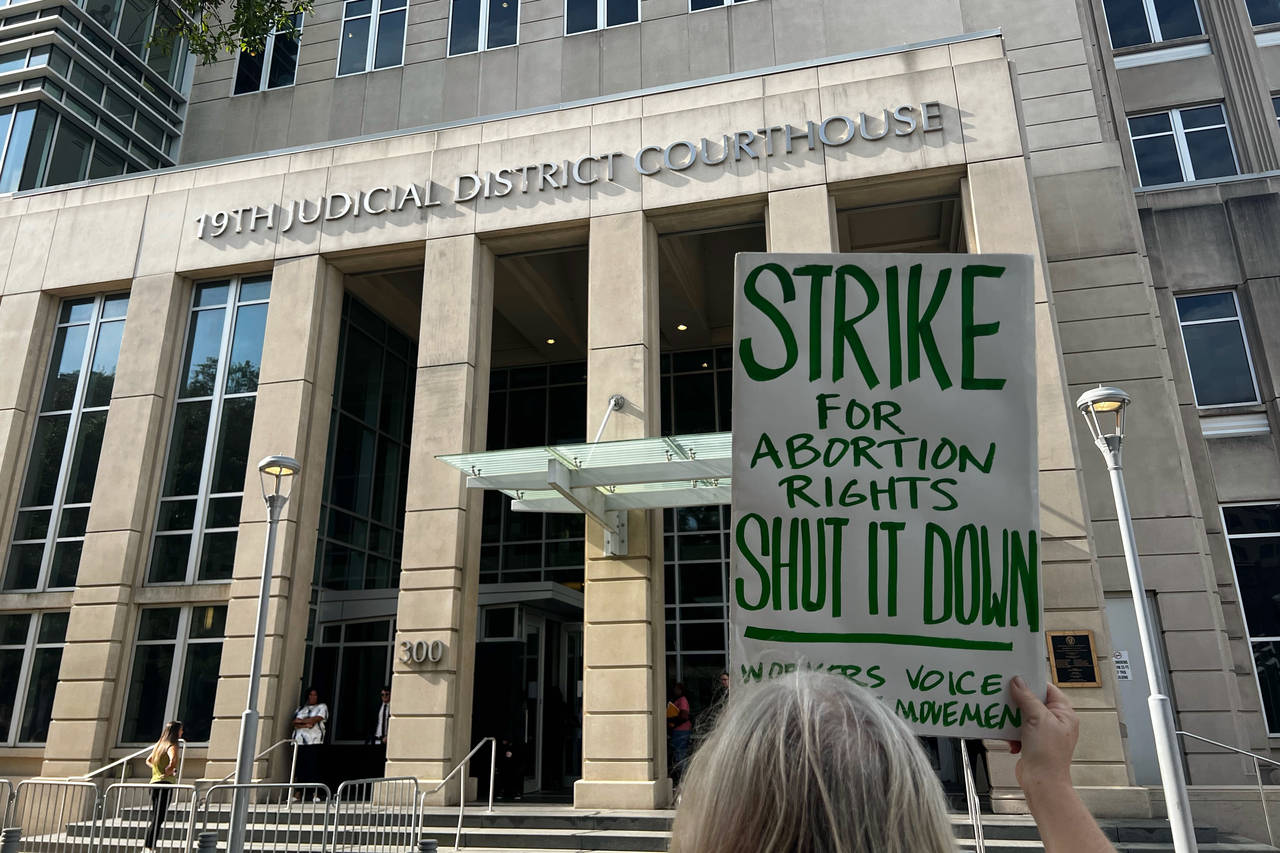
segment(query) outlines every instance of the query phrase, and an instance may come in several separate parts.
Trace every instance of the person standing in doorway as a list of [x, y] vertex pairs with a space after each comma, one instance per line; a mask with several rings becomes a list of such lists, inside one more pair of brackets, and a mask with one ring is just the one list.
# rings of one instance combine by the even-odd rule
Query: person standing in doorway
[[380, 693], [381, 702], [378, 708], [375, 728], [372, 738], [372, 743], [385, 746], [388, 737], [389, 727], [389, 711], [391, 695], [390, 685], [384, 685]]
[[669, 701], [667, 714], [670, 733], [671, 763], [670, 774], [674, 785], [678, 786], [688, 757], [691, 736], [693, 727], [689, 702], [682, 682], [675, 682], [673, 692], [673, 698]]
[[[295, 712], [293, 723], [293, 738], [297, 757], [296, 782], [317, 784], [323, 781], [321, 777], [320, 747], [323, 743], [329, 712], [326, 704], [321, 701], [317, 690], [313, 687], [307, 689], [305, 702]], [[314, 797], [318, 802], [319, 798], [318, 792]], [[297, 796], [301, 798], [300, 791]]]
[[176, 775], [183, 729], [181, 721], [172, 721], [167, 724], [161, 737], [154, 746], [145, 763], [151, 768], [151, 813], [143, 847], [143, 851], [155, 851], [163, 822], [173, 794], [173, 786], [177, 781]]

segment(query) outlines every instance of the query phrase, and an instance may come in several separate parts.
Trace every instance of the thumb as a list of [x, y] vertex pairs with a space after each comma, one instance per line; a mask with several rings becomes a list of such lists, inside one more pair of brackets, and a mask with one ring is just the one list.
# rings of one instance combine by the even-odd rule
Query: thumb
[[1014, 702], [1023, 713], [1024, 719], [1034, 719], [1042, 715], [1046, 710], [1046, 706], [1031, 690], [1020, 676], [1015, 676], [1010, 682], [1010, 691]]

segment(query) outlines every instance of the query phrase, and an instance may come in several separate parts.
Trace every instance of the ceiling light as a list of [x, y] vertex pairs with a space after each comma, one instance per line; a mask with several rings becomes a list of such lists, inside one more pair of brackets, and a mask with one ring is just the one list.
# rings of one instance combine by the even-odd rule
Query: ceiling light
[[676, 326], [678, 331], [686, 331], [689, 327], [685, 324], [681, 323]]
[[556, 343], [556, 339], [554, 338], [547, 338], [546, 341], [547, 344], [552, 345]]

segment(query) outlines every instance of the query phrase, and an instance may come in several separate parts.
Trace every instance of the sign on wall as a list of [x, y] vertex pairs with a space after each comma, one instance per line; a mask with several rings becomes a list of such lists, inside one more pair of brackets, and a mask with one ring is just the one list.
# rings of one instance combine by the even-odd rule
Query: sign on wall
[[1011, 737], [1022, 721], [1006, 685], [1019, 674], [1042, 693], [1045, 681], [1038, 518], [1032, 259], [1023, 255], [872, 254], [739, 254], [736, 260], [733, 488], [733, 560], [731, 574], [731, 666], [739, 683], [762, 682], [799, 668], [837, 673], [874, 692], [922, 734], [970, 737]]

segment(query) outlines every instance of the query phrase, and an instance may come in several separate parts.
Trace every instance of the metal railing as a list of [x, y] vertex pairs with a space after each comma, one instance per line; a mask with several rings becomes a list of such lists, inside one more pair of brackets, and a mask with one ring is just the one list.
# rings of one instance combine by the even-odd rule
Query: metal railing
[[[154, 749], [154, 745], [141, 748], [100, 768], [78, 777], [68, 777], [72, 781], [89, 781], [96, 777], [117, 766], [121, 768], [120, 782], [125, 783], [129, 762], [148, 754]], [[185, 767], [185, 756], [187, 741], [179, 739], [179, 760], [177, 780], [181, 784]]]
[[496, 763], [496, 739], [492, 737], [484, 737], [470, 751], [432, 790], [423, 792], [420, 796], [420, 813], [427, 797], [441, 791], [453, 777], [461, 772], [459, 779], [459, 808], [457, 825], [455, 836], [454, 853], [463, 849], [462, 834], [466, 797], [467, 768], [471, 758], [487, 744], [490, 746], [490, 767], [489, 780], [488, 813], [493, 813], [494, 782]]
[[10, 819], [10, 810], [14, 796], [13, 784], [7, 778], [0, 778], [0, 828], [11, 826]]
[[[140, 845], [146, 842], [155, 849], [181, 845], [179, 849], [189, 851], [194, 844], [197, 810], [197, 793], [194, 785], [159, 783], [115, 783], [107, 788], [104, 794], [97, 824], [97, 838], [99, 852], [111, 845], [107, 842], [128, 841]], [[152, 825], [156, 828], [152, 837]]]
[[416, 848], [420, 825], [420, 782], [414, 777], [394, 777], [345, 781], [339, 786], [335, 799], [331, 850], [336, 851], [384, 851], [388, 853], [403, 853]]
[[1271, 822], [1267, 808], [1264, 785], [1261, 777], [1259, 762], [1264, 762], [1280, 768], [1280, 762], [1254, 753], [1198, 735], [1178, 729], [1174, 734], [1214, 746], [1252, 759], [1262, 812], [1266, 826], [1269, 844], [1274, 847], [1275, 843]]
[[94, 853], [100, 812], [99, 788], [90, 781], [76, 780], [29, 779], [19, 783], [16, 790], [9, 823], [23, 828], [19, 851], [27, 851], [33, 849], [55, 849], [60, 853]]
[[[291, 737], [277, 741], [268, 747], [254, 757], [254, 763], [259, 761], [275, 750], [284, 745], [291, 745], [293, 748], [291, 759], [290, 770], [288, 781], [290, 785], [294, 784], [296, 778], [297, 752], [298, 745]], [[222, 784], [230, 782], [235, 775], [234, 769], [221, 779], [217, 784]]]
[[200, 832], [214, 832], [222, 839], [229, 833], [233, 812], [232, 805], [237, 792], [244, 792], [249, 798], [243, 851], [287, 850], [293, 853], [327, 853], [333, 803], [329, 788], [322, 784], [247, 783], [242, 785], [230, 784], [217, 784], [208, 789], [202, 797]]

